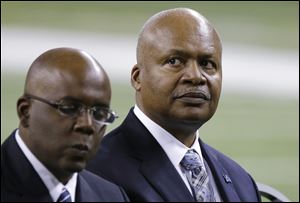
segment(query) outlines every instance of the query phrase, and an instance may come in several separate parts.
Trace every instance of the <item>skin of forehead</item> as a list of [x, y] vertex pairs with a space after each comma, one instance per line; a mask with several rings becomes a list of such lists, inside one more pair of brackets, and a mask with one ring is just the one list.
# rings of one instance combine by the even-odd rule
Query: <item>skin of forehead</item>
[[[212, 26], [207, 19], [197, 12], [191, 9], [180, 8], [178, 9], [174, 9], [163, 11], [153, 16], [147, 21], [143, 27], [139, 37], [137, 48], [137, 60], [138, 64], [143, 65], [145, 55], [147, 55], [147, 46], [159, 46], [158, 39], [171, 40], [173, 36], [185, 36], [209, 38], [214, 37], [219, 45], [221, 50], [221, 43], [218, 34]], [[168, 31], [170, 34], [170, 38], [163, 37], [168, 35]], [[188, 41], [188, 38], [183, 39]], [[192, 36], [196, 34], [198, 36]]]

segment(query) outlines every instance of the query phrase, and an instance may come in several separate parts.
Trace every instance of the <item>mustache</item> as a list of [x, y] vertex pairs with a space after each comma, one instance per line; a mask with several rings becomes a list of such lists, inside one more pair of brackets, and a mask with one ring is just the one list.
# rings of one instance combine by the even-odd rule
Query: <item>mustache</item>
[[196, 97], [201, 98], [206, 100], [210, 100], [211, 98], [211, 97], [210, 93], [202, 89], [198, 88], [187, 88], [189, 89], [185, 89], [177, 92], [173, 95], [174, 100], [175, 99], [183, 97]]
[[91, 148], [88, 144], [82, 143], [78, 143], [71, 145], [72, 148], [76, 148], [76, 149], [85, 151], [89, 151]]

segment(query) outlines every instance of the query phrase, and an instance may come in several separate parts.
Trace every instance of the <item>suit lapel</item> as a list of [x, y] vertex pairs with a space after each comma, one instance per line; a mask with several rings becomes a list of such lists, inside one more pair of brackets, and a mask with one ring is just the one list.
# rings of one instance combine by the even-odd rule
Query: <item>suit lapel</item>
[[[10, 185], [17, 194], [16, 195], [20, 197], [20, 201], [53, 201], [49, 194], [48, 190], [43, 182], [32, 166], [23, 153], [17, 144], [15, 138], [14, 133], [7, 139], [7, 144], [5, 148], [5, 153], [8, 158], [6, 162], [5, 161], [6, 166], [3, 170], [2, 175], [10, 180], [8, 184]], [[5, 170], [9, 168], [11, 170]]]
[[150, 183], [163, 198], [166, 201], [194, 201], [194, 200], [190, 193], [185, 184], [172, 164], [168, 158], [167, 155], [163, 154], [165, 152], [158, 152], [158, 150], [153, 151], [151, 156], [146, 156], [141, 166], [141, 172]]
[[224, 167], [221, 164], [217, 157], [212, 153], [210, 151], [206, 145], [200, 140], [199, 140], [204, 159], [206, 160], [212, 172], [214, 179], [216, 183], [221, 196], [222, 200], [227, 202], [240, 202], [241, 200], [238, 195], [236, 191], [228, 173]]
[[75, 201], [78, 202], [92, 202], [96, 200], [99, 201], [97, 200], [101, 201], [101, 199], [99, 199], [100, 194], [98, 195], [92, 192], [93, 190], [80, 173], [79, 172], [78, 177], [76, 192], [76, 196]]
[[161, 196], [164, 201], [194, 201], [194, 200], [188, 189], [175, 168], [161, 147], [152, 135], [138, 119], [131, 110], [124, 123], [123, 123], [126, 130], [131, 147], [134, 151], [133, 156], [137, 157], [141, 162], [140, 170], [146, 179]]

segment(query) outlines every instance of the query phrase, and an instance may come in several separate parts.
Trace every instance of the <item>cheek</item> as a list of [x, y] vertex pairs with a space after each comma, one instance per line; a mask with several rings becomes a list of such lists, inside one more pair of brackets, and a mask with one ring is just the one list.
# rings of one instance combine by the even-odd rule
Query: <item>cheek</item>
[[151, 70], [143, 72], [141, 80], [141, 90], [140, 95], [142, 103], [144, 110], [148, 112], [148, 114], [154, 114], [154, 112], [166, 113], [170, 111], [173, 106], [173, 97], [172, 97], [180, 79], [179, 73], [171, 72], [163, 67], [157, 66], [153, 66]]
[[[169, 98], [176, 86], [176, 83], [177, 79], [173, 76], [161, 70], [161, 71], [151, 71], [146, 72], [145, 76], [142, 81], [142, 90], [149, 100], [157, 100], [157, 99], [161, 100], [165, 98]], [[159, 69], [159, 67], [156, 67], [152, 69]]]
[[31, 109], [33, 110], [30, 116], [30, 122], [29, 129], [31, 133], [32, 134], [42, 138], [38, 141], [43, 145], [57, 147], [63, 143], [64, 135], [66, 135], [69, 130], [69, 125], [70, 121], [69, 121], [58, 114], [51, 109], [39, 109], [35, 108], [37, 109]]
[[212, 81], [211, 79], [211, 87], [212, 93], [215, 97], [219, 98], [221, 92], [222, 84], [222, 78], [220, 77], [216, 77], [215, 79], [214, 77]]
[[101, 140], [102, 140], [106, 130], [106, 126], [102, 126], [104, 127], [101, 127], [99, 131], [95, 137], [93, 137], [92, 149], [91, 152], [90, 158], [94, 157], [94, 156], [98, 150], [100, 145]]
[[98, 148], [100, 143], [104, 136], [106, 130], [106, 126], [102, 126], [99, 130], [97, 134], [95, 135], [94, 142], [94, 148]]
[[168, 84], [166, 84], [166, 81], [158, 80], [151, 80], [149, 77], [149, 79], [145, 84], [144, 82], [143, 86], [141, 90], [141, 94], [143, 99], [144, 104], [148, 104], [152, 106], [164, 106], [168, 99], [169, 99], [171, 92], [168, 87]]
[[218, 102], [220, 97], [222, 84], [222, 81], [220, 77], [215, 77], [217, 78], [211, 78], [210, 82], [209, 83], [209, 87], [212, 98], [212, 102], [211, 105], [213, 105], [213, 108], [217, 108]]

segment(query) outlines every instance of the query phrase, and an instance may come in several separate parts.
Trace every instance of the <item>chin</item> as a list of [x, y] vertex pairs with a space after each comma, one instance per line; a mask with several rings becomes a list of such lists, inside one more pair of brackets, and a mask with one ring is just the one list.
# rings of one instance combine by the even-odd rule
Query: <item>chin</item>
[[181, 118], [184, 120], [194, 122], [204, 122], [210, 119], [212, 116], [211, 114], [206, 112], [194, 110], [194, 111], [183, 112], [185, 113], [176, 117]]
[[192, 114], [188, 114], [190, 115], [186, 115], [179, 117], [178, 118], [179, 122], [185, 125], [189, 125], [194, 127], [192, 128], [196, 128], [198, 129], [212, 117], [213, 116], [206, 115]]
[[207, 121], [202, 119], [202, 118], [187, 117], [189, 118], [182, 119], [181, 122], [182, 120], [184, 124], [190, 125], [197, 126], [197, 128], [199, 128]]
[[86, 162], [74, 162], [76, 163], [72, 163], [66, 167], [67, 170], [72, 173], [79, 172], [83, 170], [86, 166]]

